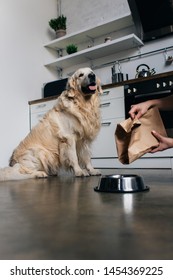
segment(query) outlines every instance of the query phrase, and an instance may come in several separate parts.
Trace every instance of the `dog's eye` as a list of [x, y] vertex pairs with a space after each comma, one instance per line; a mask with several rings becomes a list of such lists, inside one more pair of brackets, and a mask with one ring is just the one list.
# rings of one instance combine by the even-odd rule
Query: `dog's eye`
[[79, 77], [83, 77], [84, 75], [82, 72], [79, 76]]

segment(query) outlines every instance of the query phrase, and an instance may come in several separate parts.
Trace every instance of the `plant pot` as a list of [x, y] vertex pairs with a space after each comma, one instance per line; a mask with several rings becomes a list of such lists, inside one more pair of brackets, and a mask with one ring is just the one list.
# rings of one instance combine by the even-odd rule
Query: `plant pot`
[[66, 46], [66, 50], [67, 54], [72, 54], [78, 51], [78, 47], [77, 46], [73, 44], [68, 44], [70, 45]]
[[62, 29], [60, 29], [56, 31], [56, 38], [59, 38], [65, 35], [66, 35], [66, 30]]
[[72, 51], [67, 51], [67, 55], [68, 53], [69, 55], [77, 52], [77, 50], [70, 50]]

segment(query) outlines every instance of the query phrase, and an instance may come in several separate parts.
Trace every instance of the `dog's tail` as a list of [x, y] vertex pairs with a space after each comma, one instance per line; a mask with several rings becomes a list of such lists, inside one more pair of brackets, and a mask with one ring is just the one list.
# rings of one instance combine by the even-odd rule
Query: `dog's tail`
[[18, 163], [15, 164], [15, 165], [11, 167], [7, 167], [0, 169], [0, 181], [16, 180], [20, 180], [34, 178], [43, 178], [47, 177], [47, 174], [43, 171], [34, 171], [27, 168]]

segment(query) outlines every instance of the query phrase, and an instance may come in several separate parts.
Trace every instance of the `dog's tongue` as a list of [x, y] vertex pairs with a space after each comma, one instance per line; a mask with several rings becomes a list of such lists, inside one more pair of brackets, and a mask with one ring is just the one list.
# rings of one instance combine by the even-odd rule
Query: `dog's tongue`
[[96, 90], [96, 85], [91, 85], [90, 84], [89, 89], [93, 91], [94, 90]]

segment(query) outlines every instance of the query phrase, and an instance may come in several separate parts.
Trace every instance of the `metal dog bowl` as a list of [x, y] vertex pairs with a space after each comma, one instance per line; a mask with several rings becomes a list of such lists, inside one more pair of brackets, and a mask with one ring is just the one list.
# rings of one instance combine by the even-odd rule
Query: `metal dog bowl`
[[127, 174], [129, 175], [106, 175], [101, 177], [100, 180], [99, 185], [93, 189], [96, 191], [101, 192], [109, 192], [124, 193], [128, 193], [145, 191], [149, 190], [149, 187], [145, 186], [144, 182], [142, 177], [137, 175], [131, 175]]

